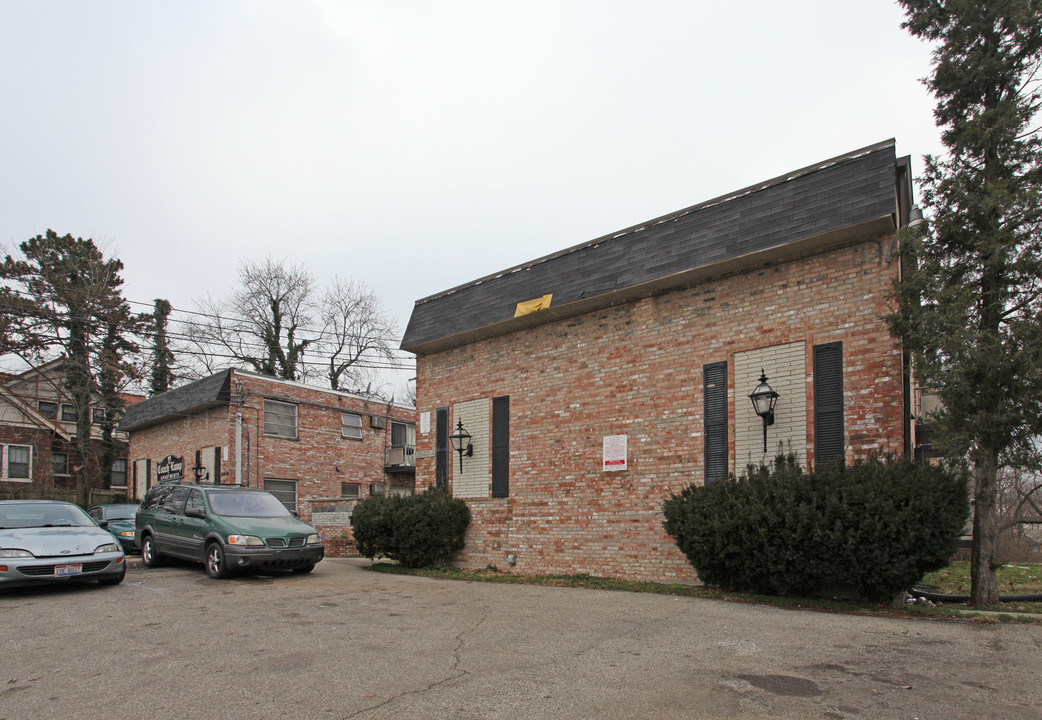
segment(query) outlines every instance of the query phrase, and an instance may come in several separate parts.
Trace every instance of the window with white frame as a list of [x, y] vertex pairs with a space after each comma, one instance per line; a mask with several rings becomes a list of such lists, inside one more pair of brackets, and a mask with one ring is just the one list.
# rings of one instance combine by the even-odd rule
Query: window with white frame
[[3, 447], [3, 478], [12, 481], [29, 481], [31, 477], [32, 446], [8, 445]]
[[264, 434], [268, 436], [297, 439], [297, 405], [289, 403], [265, 399], [264, 404]]
[[113, 463], [111, 474], [111, 479], [110, 486], [113, 488], [126, 488], [128, 475], [127, 470], [127, 459], [116, 459]]
[[38, 411], [45, 417], [52, 420], [56, 420], [58, 416], [58, 411], [59, 405], [57, 402], [44, 400], [38, 400]]
[[63, 404], [61, 407], [61, 418], [62, 422], [76, 422], [78, 418], [78, 413], [76, 407], [68, 404]]
[[54, 476], [66, 476], [70, 475], [69, 464], [69, 457], [68, 453], [53, 452], [52, 455], [52, 472]]
[[361, 416], [353, 413], [342, 413], [342, 437], [353, 439], [362, 439], [362, 420]]
[[297, 510], [297, 481], [293, 480], [269, 478], [264, 478], [264, 489], [269, 492], [282, 502], [290, 511], [295, 513]]
[[391, 421], [391, 447], [410, 447], [415, 446], [415, 425], [411, 424]]

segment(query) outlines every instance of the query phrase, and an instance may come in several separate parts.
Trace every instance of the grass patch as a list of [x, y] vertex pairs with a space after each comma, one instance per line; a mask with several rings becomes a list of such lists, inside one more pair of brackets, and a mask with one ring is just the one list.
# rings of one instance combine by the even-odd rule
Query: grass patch
[[[783, 597], [724, 591], [706, 586], [675, 583], [661, 583], [598, 577], [587, 574], [559, 575], [527, 575], [503, 572], [492, 566], [479, 570], [467, 570], [446, 566], [409, 569], [390, 562], [375, 562], [368, 569], [381, 573], [418, 576], [447, 580], [580, 588], [622, 592], [633, 592], [762, 604], [788, 609], [899, 617], [970, 620], [987, 623], [1006, 622], [1038, 623], [1042, 621], [1028, 614], [1042, 615], [1042, 603], [1002, 603], [984, 608], [969, 608], [961, 604], [939, 604], [935, 606], [906, 605], [900, 609], [889, 604], [874, 604], [826, 598]], [[1042, 592], [1042, 582], [1032, 586], [1042, 574], [1042, 565], [1025, 565], [1021, 564], [1000, 570], [1000, 591], [1004, 594]], [[957, 563], [951, 567], [928, 575], [923, 582], [939, 587], [942, 594], [968, 594], [969, 563]], [[966, 582], [965, 591], [960, 590], [962, 581]]]
[[[997, 572], [999, 592], [1004, 595], [1019, 594], [1035, 594], [1042, 593], [1042, 565], [1017, 563], [1004, 565]], [[971, 589], [970, 562], [957, 562], [939, 571], [927, 574], [923, 579], [923, 583], [940, 587], [945, 594], [969, 594]]]

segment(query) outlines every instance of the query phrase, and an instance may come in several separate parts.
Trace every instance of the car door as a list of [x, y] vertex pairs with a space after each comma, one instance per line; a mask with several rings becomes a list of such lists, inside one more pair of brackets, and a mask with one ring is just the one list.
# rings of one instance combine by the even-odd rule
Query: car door
[[156, 549], [159, 553], [182, 557], [191, 557], [187, 553], [182, 537], [183, 533], [184, 507], [191, 488], [186, 486], [176, 486], [170, 488], [168, 493], [160, 500], [156, 507], [154, 520]]
[[[204, 543], [209, 522], [206, 515], [207, 512], [202, 490], [192, 487], [185, 504], [181, 530], [181, 542], [185, 556], [200, 561], [204, 560]], [[201, 513], [202, 517], [194, 516]]]

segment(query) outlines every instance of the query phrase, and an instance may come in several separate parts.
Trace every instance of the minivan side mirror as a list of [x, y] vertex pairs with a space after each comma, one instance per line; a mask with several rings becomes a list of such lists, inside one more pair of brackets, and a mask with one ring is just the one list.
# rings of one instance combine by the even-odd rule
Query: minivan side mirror
[[205, 519], [206, 513], [204, 509], [197, 507], [190, 507], [185, 509], [185, 516], [194, 518]]

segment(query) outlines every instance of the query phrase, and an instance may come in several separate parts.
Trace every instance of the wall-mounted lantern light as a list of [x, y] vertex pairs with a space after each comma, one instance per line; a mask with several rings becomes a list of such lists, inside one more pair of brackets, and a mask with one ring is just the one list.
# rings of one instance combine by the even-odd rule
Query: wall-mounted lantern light
[[763, 422], [764, 452], [767, 453], [767, 427], [775, 422], [774, 412], [779, 394], [767, 383], [768, 379], [762, 368], [758, 385], [749, 396], [753, 404], [756, 414], [762, 418]]
[[925, 219], [922, 210], [918, 205], [914, 205], [909, 212], [909, 218], [907, 223], [907, 227], [915, 228], [925, 224]]
[[460, 472], [463, 473], [463, 456], [469, 457], [473, 455], [473, 447], [470, 441], [472, 437], [462, 426], [462, 421], [459, 419], [456, 431], [449, 436], [450, 441], [454, 450], [459, 453], [460, 459]]

